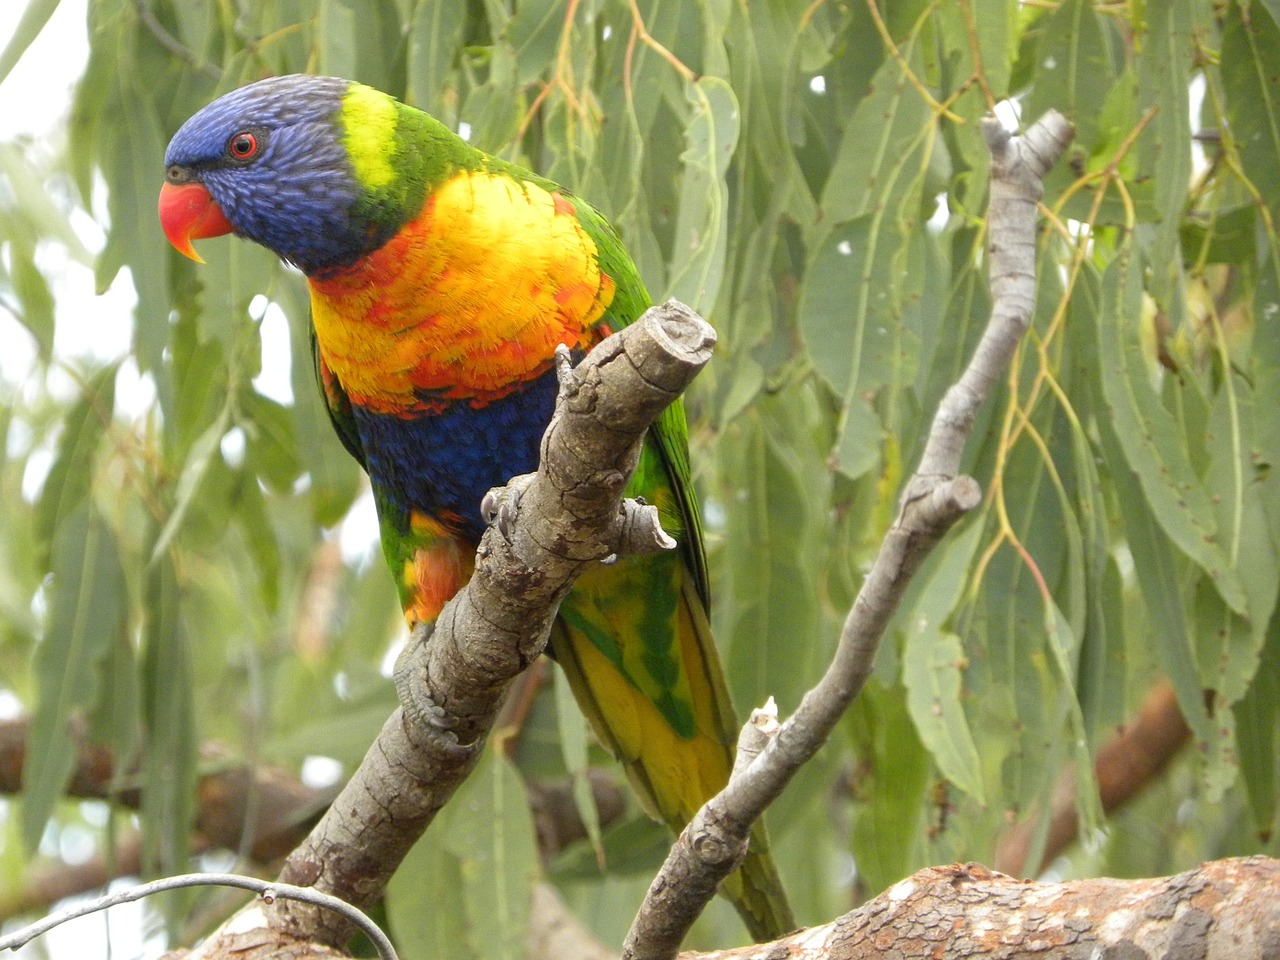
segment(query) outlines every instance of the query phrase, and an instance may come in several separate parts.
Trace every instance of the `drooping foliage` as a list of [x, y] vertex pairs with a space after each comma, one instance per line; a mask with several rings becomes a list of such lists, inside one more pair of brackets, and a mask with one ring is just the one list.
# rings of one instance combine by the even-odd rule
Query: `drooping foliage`
[[[721, 337], [715, 360], [688, 397], [695, 479], [705, 506], [716, 632], [740, 711], [773, 695], [785, 714], [820, 672], [940, 398], [977, 340], [991, 305], [984, 272], [986, 156], [977, 121], [995, 105], [1028, 118], [1056, 106], [1077, 124], [1076, 142], [1045, 194], [1036, 319], [1014, 369], [977, 426], [968, 464], [987, 497], [926, 565], [885, 640], [874, 677], [838, 737], [772, 811], [775, 852], [803, 922], [823, 920], [926, 863], [990, 859], [1015, 824], [1044, 825], [1057, 785], [1073, 768], [1083, 844], [1058, 868], [1065, 873], [1157, 874], [1228, 853], [1275, 850], [1280, 615], [1280, 7], [1269, 1], [1149, 0], [1146, 4], [794, 0], [372, 0], [88, 0], [89, 61], [54, 142], [0, 140], [0, 324], [26, 366], [5, 365], [0, 412], [0, 712], [30, 718], [21, 802], [0, 806], [0, 891], [24, 889], [29, 850], [56, 864], [77, 837], [97, 849], [139, 830], [151, 871], [186, 870], [207, 744], [250, 764], [356, 763], [395, 701], [382, 669], [400, 628], [392, 583], [378, 559], [360, 473], [332, 434], [311, 377], [302, 280], [249, 243], [204, 241], [200, 268], [169, 251], [154, 216], [165, 142], [187, 116], [224, 91], [266, 75], [304, 70], [350, 77], [399, 95], [483, 147], [570, 186], [613, 218], [654, 296], [678, 296], [712, 320]], [[391, 926], [409, 955], [516, 956], [533, 877], [545, 875], [607, 940], [616, 944], [667, 841], [639, 810], [539, 867], [523, 785], [570, 776], [591, 822], [583, 771], [602, 759], [557, 679], [539, 692], [504, 756], [490, 757], [402, 870], [388, 897]], [[1161, 683], [1171, 684], [1192, 736], [1181, 760], [1131, 809], [1104, 819], [1091, 769], [1097, 750]], [[110, 747], [129, 773], [115, 790], [142, 787], [140, 812], [66, 801], [76, 733]], [[0, 85], [59, 3], [34, 0], [0, 59]], [[125, 353], [107, 358], [82, 348], [107, 324], [130, 332]], [[700, 929], [702, 942], [722, 945], [740, 936], [722, 904]], [[88, 264], [105, 299], [75, 299], [67, 278]]]

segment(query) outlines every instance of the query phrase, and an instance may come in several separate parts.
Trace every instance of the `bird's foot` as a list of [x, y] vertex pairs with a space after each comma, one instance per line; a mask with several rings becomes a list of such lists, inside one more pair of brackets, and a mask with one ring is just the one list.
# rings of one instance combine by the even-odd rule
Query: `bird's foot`
[[483, 739], [470, 743], [463, 743], [454, 731], [459, 725], [457, 719], [432, 698], [425, 682], [421, 652], [433, 632], [433, 625], [419, 624], [414, 630], [412, 638], [398, 658], [393, 673], [393, 680], [402, 710], [417, 732], [426, 735], [443, 753], [456, 758], [463, 758], [473, 753], [483, 745]]
[[491, 488], [482, 499], [481, 508], [482, 518], [487, 525], [496, 527], [505, 539], [510, 540], [520, 501], [525, 491], [533, 481], [535, 475], [528, 474], [512, 477], [505, 486]]

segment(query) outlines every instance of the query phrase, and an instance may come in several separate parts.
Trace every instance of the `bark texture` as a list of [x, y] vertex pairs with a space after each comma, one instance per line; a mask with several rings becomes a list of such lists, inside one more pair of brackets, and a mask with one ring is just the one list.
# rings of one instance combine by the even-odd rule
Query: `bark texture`
[[1019, 880], [973, 864], [925, 868], [856, 910], [828, 924], [802, 931], [776, 943], [705, 954], [681, 954], [685, 960], [802, 960], [968, 960], [1195, 960], [1265, 960], [1280, 957], [1280, 862], [1260, 856], [1216, 861], [1173, 877], [1137, 880], [1093, 879], [1046, 885]]

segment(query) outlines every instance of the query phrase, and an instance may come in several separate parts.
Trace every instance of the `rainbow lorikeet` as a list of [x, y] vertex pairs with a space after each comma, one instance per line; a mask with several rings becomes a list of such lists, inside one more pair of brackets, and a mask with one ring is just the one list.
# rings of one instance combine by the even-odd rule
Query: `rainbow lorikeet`
[[[481, 152], [430, 116], [369, 87], [341, 79], [296, 75], [262, 80], [219, 98], [187, 121], [170, 142], [158, 211], [172, 245], [197, 260], [191, 240], [234, 233], [263, 245], [307, 275], [311, 299], [316, 371], [337, 434], [369, 475], [378, 510], [382, 542], [409, 623], [430, 622], [468, 579], [484, 524], [479, 505], [488, 489], [536, 468], [540, 438], [551, 416], [557, 388], [552, 356], [559, 343], [583, 352], [608, 333], [634, 321], [652, 301], [612, 226], [592, 206], [549, 180]], [[596, 567], [581, 577], [561, 607], [549, 646], [600, 739], [622, 760], [647, 809], [678, 830], [728, 779], [737, 727], [707, 619], [708, 586], [698, 510], [691, 491], [685, 419], [677, 401], [651, 429], [628, 493], [657, 505], [664, 528], [680, 542], [679, 550]], [[753, 936], [771, 940], [795, 926], [760, 830], [746, 862], [725, 884]]]

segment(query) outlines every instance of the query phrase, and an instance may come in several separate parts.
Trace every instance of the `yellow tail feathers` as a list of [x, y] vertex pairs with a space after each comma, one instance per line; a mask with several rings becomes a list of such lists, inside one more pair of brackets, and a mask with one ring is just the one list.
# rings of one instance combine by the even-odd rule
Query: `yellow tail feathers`
[[[738, 730], [704, 608], [678, 558], [669, 555], [634, 559], [585, 573], [565, 602], [551, 636], [550, 651], [565, 672], [576, 699], [600, 740], [620, 759], [646, 811], [678, 832], [701, 806], [727, 783]], [[770, 853], [763, 822], [753, 828], [751, 848], [741, 868], [724, 881], [723, 892], [734, 904], [754, 940], [772, 940], [796, 928], [794, 919]], [[669, 606], [673, 618], [653, 616]], [[663, 581], [672, 588], [670, 597], [664, 598]], [[661, 628], [644, 635], [645, 623]]]

